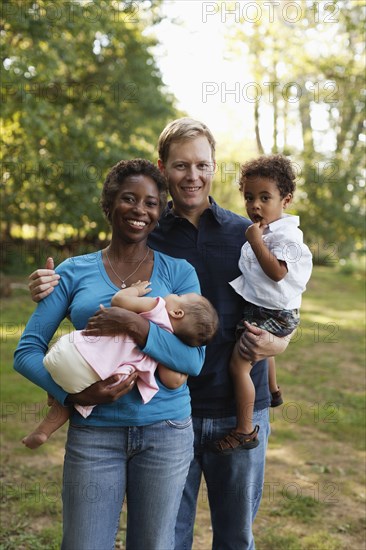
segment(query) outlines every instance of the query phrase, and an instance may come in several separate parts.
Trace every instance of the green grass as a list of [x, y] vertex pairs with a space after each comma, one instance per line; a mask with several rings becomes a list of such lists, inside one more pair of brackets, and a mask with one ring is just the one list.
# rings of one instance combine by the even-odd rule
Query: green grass
[[277, 358], [279, 384], [285, 388], [286, 403], [280, 414], [281, 419], [292, 425], [291, 420], [296, 419], [295, 426], [312, 426], [338, 441], [342, 440], [360, 450], [365, 450], [365, 403], [363, 366], [365, 361], [365, 312], [364, 308], [365, 298], [363, 279], [360, 275], [353, 274], [351, 279], [346, 274], [320, 267], [314, 269], [314, 274], [304, 298], [301, 314], [301, 324], [299, 332], [294, 338], [283, 356]]
[[298, 494], [298, 486], [293, 487], [287, 487], [288, 490], [284, 493], [285, 497], [281, 503], [281, 505], [273, 508], [270, 515], [284, 517], [293, 517], [304, 523], [309, 523], [315, 517], [323, 512], [324, 504], [309, 496], [302, 496]]
[[276, 359], [278, 380], [284, 395], [284, 406], [271, 410], [272, 433], [267, 454], [266, 484], [270, 489], [264, 495], [254, 528], [257, 546], [261, 550], [286, 548], [290, 550], [362, 550], [366, 548], [364, 535], [365, 497], [364, 485], [365, 479], [365, 374], [365, 295], [363, 273], [353, 269], [351, 277], [347, 271], [316, 267], [303, 299], [300, 329], [284, 354]]
[[[266, 531], [264, 535], [261, 539], [260, 550], [340, 550], [342, 548], [337, 540], [329, 535], [329, 533], [322, 531], [310, 535], [306, 535], [300, 539], [297, 534], [292, 533], [284, 529], [282, 525], [278, 524], [276, 527], [272, 527]], [[362, 550], [361, 548], [356, 550]]]
[[[270, 410], [272, 432], [268, 451], [264, 495], [254, 527], [257, 550], [365, 550], [364, 526], [365, 512], [364, 469], [365, 423], [364, 373], [365, 355], [364, 330], [364, 286], [361, 273], [353, 268], [351, 276], [348, 272], [325, 267], [316, 267], [303, 301], [300, 329], [284, 354], [277, 358], [277, 372], [285, 402], [283, 406]], [[11, 297], [1, 300], [1, 342], [2, 454], [1, 458], [2, 476], [0, 550], [52, 550], [58, 548], [61, 540], [61, 486], [63, 451], [66, 427], [54, 435], [48, 443], [36, 451], [26, 450], [19, 440], [40, 421], [46, 410], [45, 393], [12, 370], [13, 353], [22, 330], [34, 307], [26, 291], [16, 290]], [[210, 550], [211, 536], [207, 493], [203, 487], [200, 492], [193, 550]], [[116, 548], [123, 549], [125, 532], [121, 528]], [[121, 526], [126, 524], [126, 511], [122, 513]]]

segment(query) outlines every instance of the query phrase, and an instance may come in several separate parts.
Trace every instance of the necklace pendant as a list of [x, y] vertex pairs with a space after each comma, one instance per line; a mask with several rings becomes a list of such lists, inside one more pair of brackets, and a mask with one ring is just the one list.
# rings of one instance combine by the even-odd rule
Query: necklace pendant
[[135, 274], [148, 257], [150, 251], [149, 247], [147, 247], [147, 251], [144, 257], [139, 263], [135, 270], [131, 273], [123, 280], [115, 270], [112, 264], [108, 254], [108, 250], [106, 248], [105, 252], [108, 263], [111, 270], [117, 278], [121, 283], [120, 289], [125, 289], [128, 285], [124, 282], [127, 280]]

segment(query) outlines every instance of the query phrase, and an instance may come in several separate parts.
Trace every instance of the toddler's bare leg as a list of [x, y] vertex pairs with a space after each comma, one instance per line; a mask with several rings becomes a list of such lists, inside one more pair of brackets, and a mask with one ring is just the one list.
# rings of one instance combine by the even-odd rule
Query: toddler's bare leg
[[22, 443], [30, 449], [36, 449], [48, 440], [51, 435], [64, 424], [69, 418], [70, 412], [68, 407], [64, 407], [56, 401], [54, 400], [46, 416], [36, 429], [29, 435], [23, 438]]
[[269, 370], [268, 368], [269, 378], [269, 384], [270, 392], [273, 393], [279, 390], [276, 377], [276, 371], [275, 358], [273, 357], [269, 357], [268, 360]]
[[176, 372], [168, 368], [163, 365], [159, 364], [157, 368], [158, 368], [158, 372], [160, 380], [164, 385], [170, 389], [175, 389], [181, 386], [186, 381], [188, 376], [182, 373]]
[[238, 450], [249, 450], [253, 449], [259, 445], [258, 435], [259, 427], [257, 424], [253, 429], [253, 412], [255, 397], [255, 389], [250, 374], [252, 367], [251, 363], [242, 358], [239, 352], [238, 342], [234, 348], [230, 364], [230, 370], [232, 375], [236, 400], [236, 407], [237, 411], [236, 420], [236, 427], [221, 439], [213, 442], [212, 449], [216, 452], [224, 454], [229, 454]]
[[253, 430], [253, 410], [255, 398], [255, 388], [250, 375], [252, 367], [251, 363], [240, 356], [238, 349], [238, 344], [236, 344], [232, 355], [230, 365], [230, 369], [233, 379], [236, 400], [237, 416], [237, 423], [235, 431], [246, 434], [250, 434]]

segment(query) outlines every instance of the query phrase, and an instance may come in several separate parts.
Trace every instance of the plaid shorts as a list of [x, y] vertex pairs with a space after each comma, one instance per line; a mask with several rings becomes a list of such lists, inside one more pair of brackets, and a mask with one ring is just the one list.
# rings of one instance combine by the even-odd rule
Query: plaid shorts
[[246, 330], [244, 323], [246, 321], [275, 335], [281, 337], [291, 334], [295, 328], [299, 325], [300, 319], [299, 309], [289, 310], [275, 310], [269, 309], [246, 302], [244, 308], [243, 317], [236, 327], [236, 339], [239, 339], [241, 334]]

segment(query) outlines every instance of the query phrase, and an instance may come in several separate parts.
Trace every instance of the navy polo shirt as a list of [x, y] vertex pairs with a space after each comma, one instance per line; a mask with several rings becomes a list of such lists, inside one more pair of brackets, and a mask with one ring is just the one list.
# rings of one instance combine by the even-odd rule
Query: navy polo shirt
[[[240, 275], [238, 264], [241, 248], [245, 240], [245, 232], [251, 221], [221, 207], [210, 197], [211, 208], [207, 208], [202, 214], [197, 228], [186, 219], [176, 216], [172, 211], [172, 203], [169, 203], [160, 220], [159, 225], [149, 237], [149, 245], [154, 249], [173, 257], [184, 258], [195, 267], [200, 282], [202, 295], [208, 298], [215, 307], [219, 315], [220, 327], [215, 337], [207, 346], [205, 362], [199, 377], [189, 377], [188, 382], [190, 389], [193, 415], [203, 417], [215, 418], [236, 415], [232, 380], [229, 371], [229, 362], [235, 342], [235, 327], [242, 316], [243, 300], [228, 283]], [[260, 361], [252, 367], [251, 376], [256, 389], [255, 409], [262, 409], [269, 406], [270, 400], [267, 361]]]

